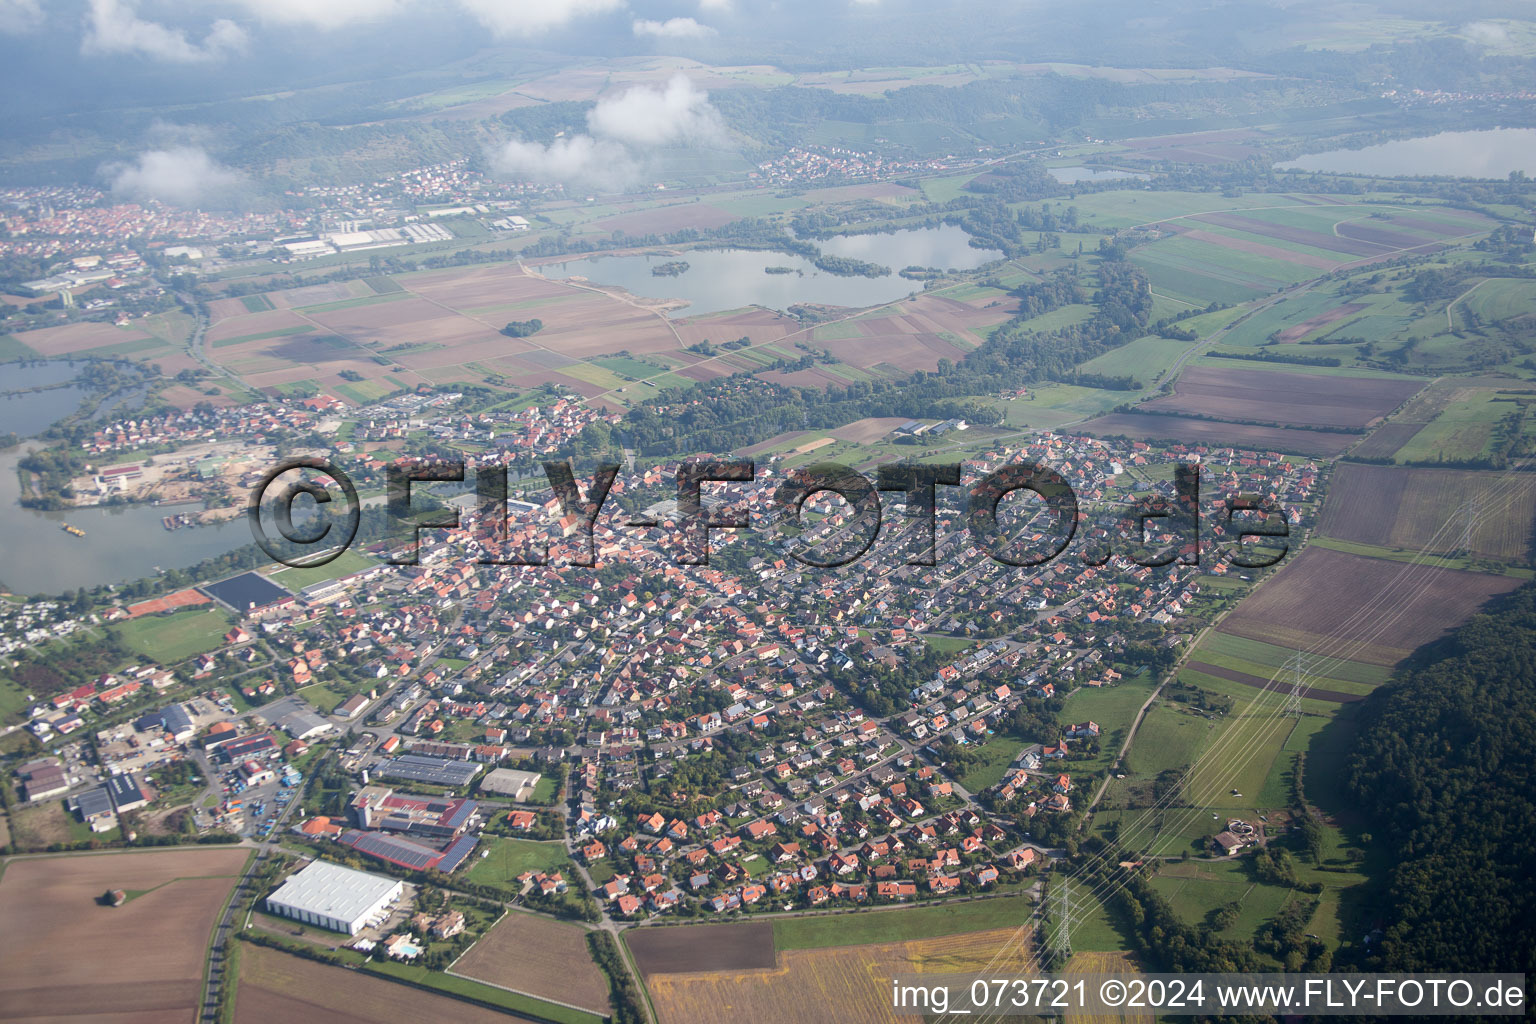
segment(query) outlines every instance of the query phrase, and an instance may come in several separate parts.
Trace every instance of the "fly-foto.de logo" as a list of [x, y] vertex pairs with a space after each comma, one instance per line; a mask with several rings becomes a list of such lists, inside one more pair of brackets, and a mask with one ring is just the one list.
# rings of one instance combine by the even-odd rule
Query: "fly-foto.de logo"
[[[883, 493], [900, 495], [908, 535], [904, 562], [916, 566], [935, 566], [941, 488], [961, 488], [964, 465], [903, 462], [879, 466], [873, 479], [851, 467], [829, 461], [785, 471], [771, 495], [774, 524], [789, 542], [788, 555], [807, 566], [836, 569], [865, 557], [881, 533]], [[1257, 495], [1233, 494], [1202, 508], [1198, 464], [1176, 465], [1170, 495], [1154, 493], [1129, 499], [1117, 510], [1115, 530], [1100, 529], [1075, 552], [1086, 565], [1101, 565], [1116, 555], [1143, 566], [1199, 565], [1202, 525], [1211, 522], [1224, 560], [1243, 569], [1273, 566], [1287, 553], [1289, 528], [1285, 507]], [[1085, 514], [1069, 481], [1049, 465], [1023, 460], [991, 470], [964, 488], [963, 526], [971, 542], [997, 562], [1020, 567], [1037, 566], [1061, 556], [1072, 545]], [[246, 509], [255, 540], [271, 558], [288, 565], [312, 567], [334, 560], [357, 539], [362, 506], [354, 484], [342, 470], [319, 458], [294, 458], [274, 466], [252, 490]], [[476, 521], [484, 565], [547, 565], [555, 536], [573, 549], [570, 565], [595, 566], [594, 530], [621, 466], [599, 463], [589, 479], [579, 484], [570, 462], [546, 462], [542, 470], [562, 516], [543, 536], [512, 530], [507, 469], [497, 464], [474, 469]], [[750, 484], [758, 479], [753, 459], [685, 459], [676, 470], [676, 511], [671, 520], [677, 565], [709, 565], [711, 531], [748, 528], [748, 519], [738, 510], [706, 504], [706, 484]], [[424, 515], [412, 510], [412, 485], [467, 481], [467, 468], [464, 463], [386, 467], [385, 520], [390, 564], [418, 564], [421, 531], [462, 529], [461, 510], [454, 506]], [[840, 496], [850, 509], [834, 531], [819, 526], [805, 537], [808, 501], [827, 492]], [[325, 512], [336, 502], [326, 478], [342, 493], [343, 514], [310, 515], [302, 526], [295, 522], [295, 508], [304, 496]], [[629, 528], [654, 529], [658, 518], [636, 515], [626, 521]], [[1016, 493], [1024, 496], [1009, 504], [1020, 511], [1010, 516], [1003, 501]]]

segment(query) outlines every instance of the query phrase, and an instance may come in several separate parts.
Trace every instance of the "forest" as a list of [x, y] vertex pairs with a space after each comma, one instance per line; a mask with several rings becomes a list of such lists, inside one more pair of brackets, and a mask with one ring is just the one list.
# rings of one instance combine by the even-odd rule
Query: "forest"
[[1529, 583], [1428, 650], [1418, 662], [1364, 702], [1346, 788], [1378, 843], [1386, 846], [1390, 868], [1381, 882], [1380, 926], [1355, 966], [1369, 971], [1527, 971], [1536, 960], [1536, 889], [1530, 884], [1536, 861], [1530, 844], [1536, 818], [1536, 586]]

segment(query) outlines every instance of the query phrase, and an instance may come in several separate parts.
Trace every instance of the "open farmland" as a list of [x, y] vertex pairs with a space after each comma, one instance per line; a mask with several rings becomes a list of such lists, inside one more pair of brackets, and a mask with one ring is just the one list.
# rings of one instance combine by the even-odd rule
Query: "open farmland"
[[1363, 428], [1400, 405], [1424, 386], [1418, 381], [1346, 377], [1341, 375], [1318, 376], [1258, 370], [1193, 367], [1185, 370], [1176, 383], [1173, 395], [1151, 400], [1142, 406], [1148, 410], [1241, 421], [1272, 423], [1283, 426], [1349, 428]]
[[1470, 533], [1470, 552], [1480, 556], [1516, 561], [1527, 557], [1536, 521], [1536, 481], [1528, 474], [1398, 467], [1343, 463], [1335, 470], [1319, 526], [1320, 534], [1363, 544], [1412, 550], [1430, 546], [1432, 554], [1462, 549], [1467, 518], [1460, 510], [1471, 500], [1480, 511]]
[[1240, 604], [1220, 625], [1220, 632], [1296, 649], [1386, 666], [1395, 664], [1421, 645], [1435, 639], [1466, 620], [1491, 597], [1511, 591], [1521, 582], [1517, 579], [1358, 556], [1310, 546]]
[[106, 323], [80, 322], [18, 333], [14, 336], [16, 340], [39, 355], [45, 357], [59, 357], [134, 344], [148, 346], [145, 350], [163, 347], [164, 342], [137, 328], [120, 328]]
[[[1130, 976], [1140, 973], [1132, 959], [1130, 954], [1122, 952], [1075, 952], [1062, 974], [1069, 976], [1080, 975], [1119, 975]], [[1152, 1011], [1127, 1009], [1117, 1015], [1101, 1015], [1067, 1012], [1063, 1014], [1064, 1024], [1108, 1024], [1112, 1021], [1120, 1021], [1126, 1024], [1153, 1024], [1156, 1018]]]
[[[215, 920], [249, 854], [246, 850], [199, 848], [125, 854], [78, 855], [9, 862], [0, 881], [0, 926], [11, 939], [0, 962], [0, 1019], [89, 1020], [98, 1017], [123, 1024], [194, 1020], [201, 997], [205, 952]], [[95, 902], [108, 888], [122, 888], [130, 894], [129, 902], [115, 909]]]
[[259, 946], [244, 945], [240, 954], [240, 973], [234, 1015], [234, 1024], [376, 1024], [380, 1021], [409, 1020], [441, 1020], [477, 1024], [503, 1024], [509, 1018], [500, 1012], [350, 970], [329, 966]]
[[774, 965], [774, 940], [772, 924], [767, 922], [640, 929], [626, 934], [625, 942], [633, 955], [637, 968], [648, 978], [653, 974], [687, 972], [737, 971], [770, 968]]
[[957, 973], [995, 971], [1000, 976], [1021, 976], [1031, 968], [1025, 929], [1000, 929], [919, 940], [782, 952], [777, 967], [647, 975], [647, 983], [661, 1024], [714, 1024], [725, 1019], [740, 1024], [844, 1024], [849, 1021], [898, 1022], [909, 1018], [898, 1017], [891, 1006], [890, 982], [896, 975], [919, 972]]
[[[1147, 271], [1154, 289], [1163, 294], [1202, 303], [1214, 298], [1227, 302], [1244, 302], [1326, 272], [1361, 266], [1407, 253], [1429, 254], [1443, 250], [1451, 242], [1492, 229], [1493, 222], [1482, 216], [1438, 208], [1393, 208], [1376, 204], [1325, 202], [1302, 196], [1270, 196], [1271, 205], [1258, 207], [1233, 199], [1226, 210], [1191, 210], [1140, 222], [1159, 228], [1166, 236], [1136, 249], [1131, 257]], [[1148, 213], [1156, 210], [1155, 203], [1147, 203]]]
[[611, 1012], [608, 981], [589, 954], [585, 928], [531, 914], [510, 912], [455, 963], [454, 972], [486, 983], [577, 1006], [605, 1016]]
[[1147, 440], [1169, 440], [1177, 442], [1264, 451], [1272, 450], [1297, 454], [1329, 457], [1338, 455], [1359, 439], [1359, 435], [1321, 430], [1305, 430], [1250, 425], [1172, 415], [1161, 415], [1131, 412], [1106, 415], [1082, 423], [1075, 429], [1089, 435]]

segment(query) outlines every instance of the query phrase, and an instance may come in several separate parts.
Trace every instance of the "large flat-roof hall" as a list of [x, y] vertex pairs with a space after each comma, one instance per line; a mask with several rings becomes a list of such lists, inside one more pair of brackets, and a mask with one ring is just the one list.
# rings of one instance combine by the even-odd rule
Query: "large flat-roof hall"
[[316, 860], [287, 879], [266, 901], [268, 909], [276, 914], [354, 936], [372, 921], [383, 916], [386, 909], [403, 895], [403, 882], [324, 861]]

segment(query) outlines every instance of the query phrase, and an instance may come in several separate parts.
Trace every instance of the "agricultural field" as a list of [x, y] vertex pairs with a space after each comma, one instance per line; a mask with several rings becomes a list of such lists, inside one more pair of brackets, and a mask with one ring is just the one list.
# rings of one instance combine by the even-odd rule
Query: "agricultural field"
[[780, 951], [863, 944], [883, 939], [900, 938], [910, 940], [934, 938], [953, 934], [1019, 926], [1030, 916], [1032, 906], [1027, 898], [1020, 896], [1005, 896], [983, 900], [929, 907], [917, 907], [855, 913], [779, 919], [773, 923], [774, 946]]
[[1183, 863], [1174, 862], [1163, 865], [1150, 883], [1153, 889], [1169, 901], [1176, 914], [1189, 924], [1200, 925], [1213, 913], [1229, 903], [1236, 903], [1240, 909], [1236, 921], [1218, 933], [1224, 938], [1242, 942], [1251, 942], [1259, 928], [1277, 914], [1291, 896], [1291, 891], [1283, 887], [1255, 882], [1246, 865], [1236, 861], [1212, 862], [1191, 861]]
[[1516, 588], [1518, 579], [1357, 556], [1310, 546], [1246, 599], [1221, 624], [1219, 632], [1308, 652], [1384, 666], [1393, 666], [1419, 646], [1444, 634], [1474, 614], [1488, 599]]
[[1454, 395], [1433, 419], [1408, 438], [1394, 454], [1395, 461], [1402, 463], [1467, 462], [1489, 458], [1503, 434], [1503, 421], [1520, 409], [1514, 398], [1489, 389], [1457, 388]]
[[[1403, 551], [1415, 551], [1428, 547], [1431, 553], [1460, 551], [1470, 538], [1469, 552], [1477, 556], [1512, 561], [1527, 560], [1536, 523], [1536, 481], [1523, 474], [1341, 463], [1334, 472], [1317, 531], [1324, 536]], [[1463, 507], [1470, 501], [1478, 511], [1475, 517]]]
[[624, 939], [638, 969], [647, 979], [656, 974], [691, 972], [738, 971], [771, 968], [775, 962], [775, 941], [774, 926], [766, 921], [736, 924], [687, 926], [637, 929], [626, 933]]
[[233, 619], [223, 608], [204, 608], [162, 615], [142, 616], [110, 627], [130, 650], [163, 665], [173, 665], [194, 656], [222, 646], [224, 634], [232, 627]]
[[896, 1016], [891, 1005], [890, 980], [903, 973], [996, 973], [1000, 976], [1026, 975], [1033, 966], [1024, 928], [1004, 928], [935, 938], [819, 949], [789, 950], [781, 953], [777, 967], [647, 975], [646, 981], [661, 1024], [710, 1024], [727, 1019], [744, 1024], [779, 1024], [785, 1020], [815, 1024], [840, 1024], [852, 1020], [896, 1023], [907, 1018]]
[[[1131, 376], [1145, 386], [1150, 386], [1164, 374], [1190, 346], [1190, 342], [1149, 336], [1138, 339], [1081, 364], [1078, 368], [1081, 372], [1117, 376]], [[1198, 330], [1187, 321], [1179, 325], [1191, 330]]]
[[1185, 370], [1174, 385], [1174, 395], [1145, 402], [1141, 409], [1155, 412], [1302, 427], [1363, 428], [1397, 408], [1422, 388], [1421, 382], [1348, 377], [1339, 375], [1315, 376], [1259, 370], [1194, 367]]
[[[1063, 971], [1068, 976], [1084, 974], [1129, 976], [1140, 973], [1130, 954], [1122, 952], [1075, 952]], [[1123, 1024], [1153, 1024], [1156, 1016], [1149, 1011], [1127, 1009], [1116, 1015], [1095, 1015], [1067, 1012], [1063, 1014], [1064, 1024], [1108, 1024], [1112, 1021], [1119, 1021]]]
[[389, 981], [362, 972], [326, 965], [271, 949], [248, 944], [241, 947], [234, 1024], [270, 1024], [275, 1021], [296, 1024], [375, 1024], [382, 1020], [449, 1020], [471, 1024], [505, 1024], [505, 1013]]
[[1335, 457], [1360, 439], [1360, 435], [1322, 430], [1305, 430], [1240, 424], [1182, 416], [1131, 412], [1103, 415], [1080, 424], [1077, 429], [1085, 434], [1102, 437], [1123, 437], [1139, 440], [1166, 440], [1181, 443], [1240, 448], [1256, 451], [1277, 451], [1307, 456]]
[[601, 1015], [611, 1014], [608, 980], [590, 956], [584, 927], [512, 910], [454, 964], [454, 973], [539, 997], [577, 1006]]
[[[7, 1018], [136, 1021], [192, 1020], [201, 999], [205, 953], [215, 921], [249, 854], [246, 850], [201, 848], [122, 854], [72, 855], [8, 862], [0, 879], [0, 925], [9, 936], [26, 936], [26, 942], [12, 942], [0, 963], [0, 1003]], [[116, 908], [95, 902], [109, 887], [127, 890], [129, 901]]]

